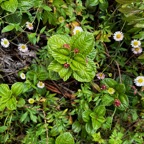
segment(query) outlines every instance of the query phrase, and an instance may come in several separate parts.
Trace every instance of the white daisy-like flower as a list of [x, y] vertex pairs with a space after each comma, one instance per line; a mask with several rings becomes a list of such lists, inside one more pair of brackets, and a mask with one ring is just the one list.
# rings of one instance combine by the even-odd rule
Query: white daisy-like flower
[[31, 98], [27, 100], [29, 101], [28, 102], [31, 104], [32, 104], [36, 101], [32, 98]]
[[26, 79], [26, 77], [24, 73], [21, 73], [20, 75], [21, 79], [24, 79], [22, 80]]
[[33, 30], [33, 24], [29, 22], [26, 22], [26, 26], [29, 30]]
[[73, 33], [74, 35], [78, 33], [83, 31], [83, 29], [79, 26], [75, 26], [73, 30]]
[[45, 86], [46, 85], [42, 82], [40, 80], [37, 84], [37, 87], [40, 88], [44, 88]]
[[141, 42], [142, 41], [138, 40], [135, 39], [131, 41], [131, 45], [133, 48], [140, 47], [141, 46]]
[[100, 71], [97, 75], [96, 73], [97, 78], [100, 79], [104, 79], [105, 78], [105, 74], [101, 72]]
[[10, 43], [8, 40], [9, 39], [4, 38], [2, 39], [1, 40], [1, 45], [6, 48], [9, 47]]
[[115, 41], [122, 41], [124, 37], [123, 33], [120, 31], [118, 31], [114, 33], [113, 37]]
[[142, 48], [140, 47], [134, 47], [136, 48], [132, 48], [133, 53], [136, 54], [140, 54], [142, 52]]
[[135, 78], [134, 81], [135, 85], [138, 86], [144, 86], [144, 76], [139, 76]]
[[26, 44], [20, 44], [19, 43], [18, 48], [21, 52], [27, 52], [28, 50], [28, 48]]

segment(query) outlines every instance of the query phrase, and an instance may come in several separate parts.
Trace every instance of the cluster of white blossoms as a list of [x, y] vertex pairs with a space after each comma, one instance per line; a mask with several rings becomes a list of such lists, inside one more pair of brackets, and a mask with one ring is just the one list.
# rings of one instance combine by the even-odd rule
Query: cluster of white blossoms
[[74, 35], [78, 33], [83, 31], [83, 29], [79, 26], [75, 26], [73, 30], [73, 33]]
[[134, 54], [140, 54], [142, 51], [141, 45], [141, 41], [139, 40], [138, 40], [135, 39], [131, 41], [132, 50]]
[[134, 81], [135, 85], [138, 86], [144, 86], [144, 76], [139, 76], [135, 78]]

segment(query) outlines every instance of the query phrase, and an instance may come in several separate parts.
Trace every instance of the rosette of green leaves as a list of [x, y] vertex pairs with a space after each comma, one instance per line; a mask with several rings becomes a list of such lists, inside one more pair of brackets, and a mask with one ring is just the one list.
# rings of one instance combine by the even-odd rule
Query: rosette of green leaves
[[[51, 54], [53, 58], [53, 60], [48, 67], [48, 70], [51, 70], [57, 72], [61, 78], [65, 81], [69, 79], [70, 76], [73, 76], [77, 81], [84, 82], [90, 82], [94, 78], [96, 71], [96, 67], [94, 62], [90, 57], [91, 53], [94, 48], [94, 35], [88, 32], [81, 32], [74, 35], [72, 37], [58, 34], [51, 37], [48, 41], [49, 51], [48, 49], [49, 54]], [[63, 46], [66, 44], [68, 46], [67, 48]], [[64, 65], [67, 64], [67, 67]]]

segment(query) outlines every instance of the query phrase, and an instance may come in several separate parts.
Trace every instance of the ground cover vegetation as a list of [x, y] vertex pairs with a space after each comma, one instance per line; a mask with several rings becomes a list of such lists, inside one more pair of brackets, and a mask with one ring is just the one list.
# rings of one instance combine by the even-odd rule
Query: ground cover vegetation
[[142, 0], [30, 0], [0, 0], [0, 27], [1, 33], [0, 37], [1, 41], [0, 50], [0, 143], [3, 144], [144, 144], [144, 74], [143, 70], [144, 60], [143, 48], [144, 44], [144, 1]]

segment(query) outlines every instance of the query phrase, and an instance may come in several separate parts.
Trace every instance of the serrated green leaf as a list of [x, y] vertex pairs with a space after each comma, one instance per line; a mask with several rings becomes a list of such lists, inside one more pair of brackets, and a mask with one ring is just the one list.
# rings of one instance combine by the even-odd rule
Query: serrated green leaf
[[16, 108], [16, 106], [17, 102], [15, 97], [12, 97], [12, 98], [8, 100], [6, 104], [8, 109], [11, 110], [15, 110]]
[[[122, 74], [121, 77], [123, 83], [124, 83], [126, 90], [127, 91], [129, 91], [131, 88], [131, 84], [132, 86], [133, 82], [132, 78], [127, 75]], [[120, 77], [119, 78], [118, 76], [117, 81], [120, 81]]]
[[115, 87], [118, 83], [114, 80], [111, 78], [106, 78], [100, 82], [108, 87]]
[[121, 83], [119, 84], [117, 84], [115, 88], [118, 92], [119, 93], [125, 93], [126, 91], [125, 85]]
[[115, 98], [108, 95], [104, 95], [102, 98], [102, 104], [105, 106], [109, 106], [113, 103], [114, 99]]
[[25, 100], [22, 98], [20, 98], [17, 103], [17, 107], [23, 107], [25, 104]]
[[92, 34], [88, 32], [81, 32], [73, 36], [71, 40], [71, 44], [70, 44], [72, 48], [73, 51], [75, 48], [78, 48], [80, 52], [80, 54], [84, 55], [82, 56], [87, 56], [92, 50], [94, 46], [94, 38], [93, 34]]
[[16, 24], [21, 23], [22, 18], [22, 14], [20, 13], [15, 13], [10, 15], [9, 15], [5, 17], [5, 18], [8, 23], [12, 23]]
[[[6, 108], [6, 104], [5, 103], [1, 103], [3, 104], [0, 104], [0, 111], [2, 111]], [[1, 98], [0, 100], [1, 102]]]
[[81, 124], [77, 121], [75, 121], [72, 125], [72, 129], [75, 133], [79, 133], [81, 130]]
[[70, 40], [71, 39], [67, 36], [63, 35], [56, 34], [58, 35], [55, 35], [49, 38], [48, 40], [48, 44], [51, 50], [60, 49], [58, 48], [63, 48], [64, 43], [65, 44], [69, 44]]
[[72, 71], [70, 67], [68, 68], [63, 67], [59, 72], [58, 72], [60, 76], [64, 81], [68, 80], [72, 73]]
[[15, 25], [11, 24], [8, 25], [2, 29], [2, 33], [8, 32], [14, 29], [15, 27]]
[[20, 95], [23, 91], [24, 85], [22, 82], [17, 82], [13, 84], [11, 88], [12, 92], [13, 95], [16, 96]]
[[20, 122], [22, 122], [26, 119], [28, 115], [28, 111], [23, 114], [22, 115], [20, 119]]
[[85, 121], [83, 122], [88, 122], [90, 120], [90, 116], [91, 110], [85, 110], [82, 114], [82, 119]]
[[[86, 60], [85, 59], [81, 57], [81, 58], [78, 56], [74, 57], [74, 58], [71, 63], [70, 66], [73, 70], [81, 70], [81, 71], [85, 70], [86, 66]], [[80, 60], [77, 59], [80, 58]]]
[[101, 123], [100, 122], [95, 119], [97, 118], [93, 118], [91, 119], [92, 121], [92, 126], [94, 130], [96, 130], [100, 128], [101, 127]]
[[129, 104], [129, 100], [127, 96], [128, 95], [122, 94], [120, 95], [119, 95], [118, 99], [119, 99], [121, 103], [119, 107], [117, 108], [121, 110], [126, 110], [128, 108]]
[[92, 134], [95, 133], [95, 130], [93, 129], [92, 122], [90, 121], [86, 123], [85, 126], [85, 130], [86, 130], [88, 134]]
[[52, 10], [49, 6], [45, 5], [42, 5], [42, 8], [46, 11], [52, 11]]
[[51, 71], [59, 72], [63, 67], [63, 65], [54, 60], [53, 60], [48, 67], [48, 70], [53, 70]]
[[74, 140], [73, 136], [70, 134], [72, 133], [66, 132], [60, 135], [56, 138], [55, 144], [74, 144], [75, 143]]
[[30, 119], [34, 122], [36, 123], [37, 121], [37, 117], [30, 112]]
[[0, 126], [0, 133], [2, 133], [6, 131], [8, 127], [6, 126]]
[[94, 109], [94, 113], [95, 112], [97, 116], [104, 116], [106, 112], [106, 110], [105, 106], [101, 105], [99, 106]]
[[11, 92], [8, 85], [6, 84], [0, 84], [0, 96], [3, 97], [10, 97], [11, 96]]
[[9, 1], [4, 1], [1, 5], [2, 9], [3, 9], [10, 12], [14, 13], [16, 10], [18, 6], [18, 1], [16, 0], [7, 0]]
[[70, 51], [68, 49], [64, 48], [61, 48], [57, 49], [51, 50], [51, 54], [56, 61], [57, 61], [61, 64], [63, 64], [67, 62], [68, 61], [70, 61], [70, 57], [69, 54], [70, 56]]
[[29, 33], [31, 34], [27, 33], [28, 38], [31, 43], [35, 45], [37, 41], [36, 35], [38, 34], [34, 33]]
[[115, 1], [121, 4], [130, 4], [134, 2], [140, 2], [140, 0], [134, 0], [136, 1], [130, 0], [117, 0]]

